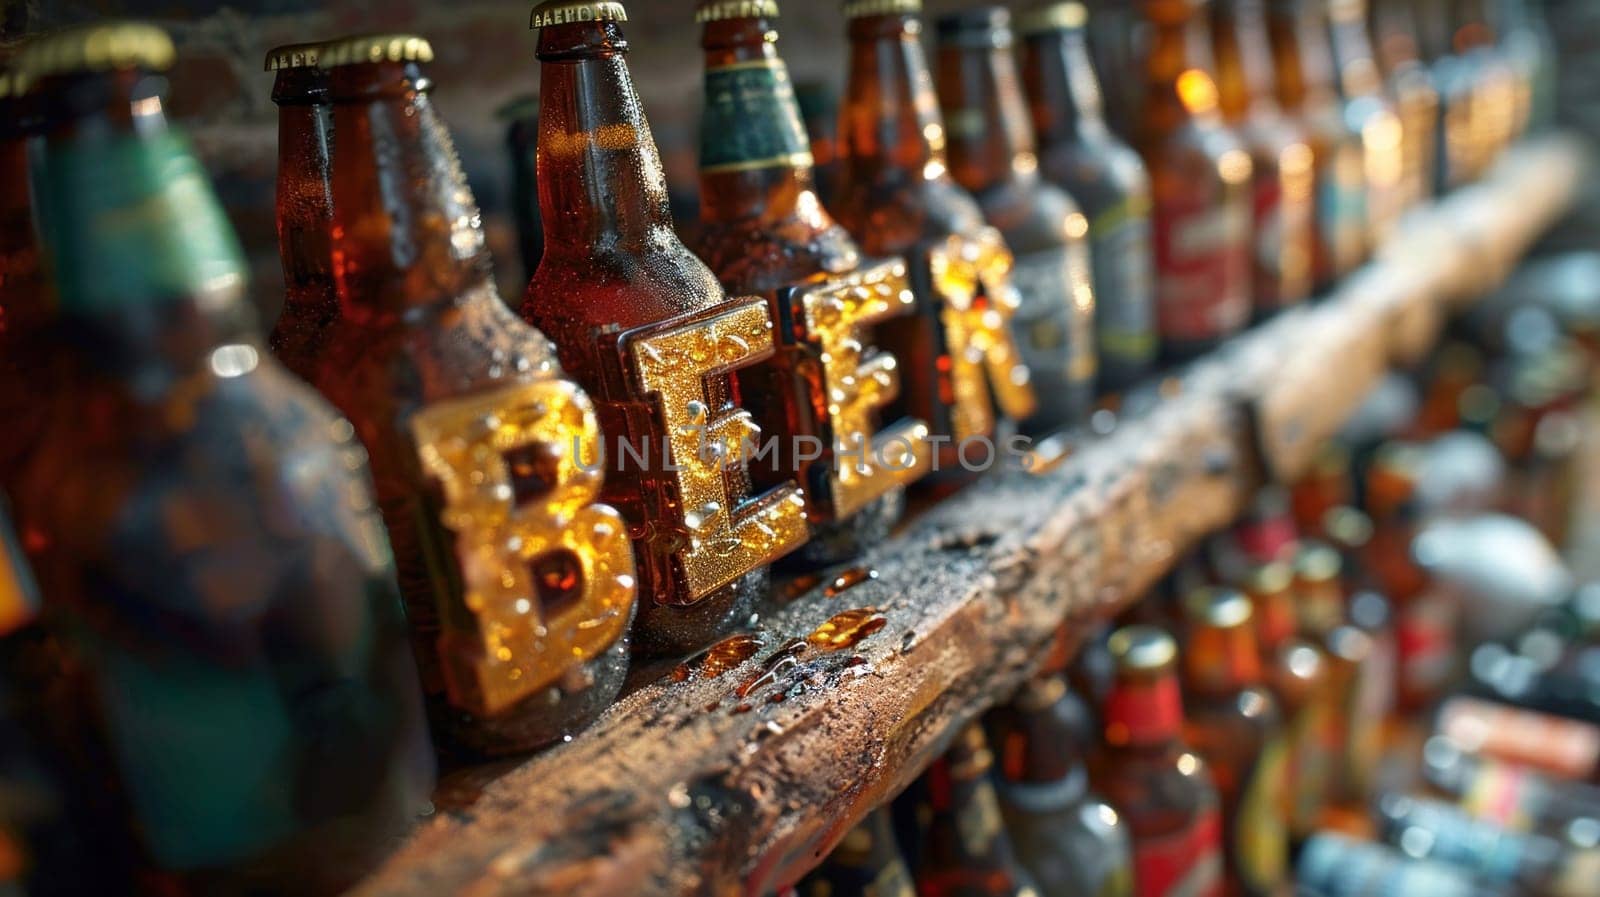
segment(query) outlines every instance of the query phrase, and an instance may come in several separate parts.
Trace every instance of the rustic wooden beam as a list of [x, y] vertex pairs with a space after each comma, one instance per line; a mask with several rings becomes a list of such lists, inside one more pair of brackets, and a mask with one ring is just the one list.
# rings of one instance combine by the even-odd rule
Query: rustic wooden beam
[[[715, 663], [689, 664], [631, 693], [576, 740], [526, 760], [458, 776], [442, 791], [439, 809], [355, 894], [365, 897], [492, 897], [496, 895], [761, 895], [812, 867], [855, 821], [909, 783], [960, 726], [1005, 697], [1035, 668], [1061, 622], [1087, 624], [1135, 601], [1196, 539], [1230, 522], [1264, 476], [1296, 476], [1389, 366], [1414, 360], [1435, 340], [1445, 309], [1491, 288], [1566, 207], [1584, 173], [1584, 150], [1570, 139], [1547, 138], [1515, 148], [1486, 181], [1414, 213], [1377, 259], [1323, 303], [1284, 315], [1174, 377], [1129, 398], [1119, 418], [1099, 417], [1093, 431], [1065, 434], [1038, 449], [1032, 470], [1006, 469], [929, 509], [864, 562], [876, 574], [842, 591], [825, 580], [764, 610], [756, 627], [763, 647], [747, 660], [714, 676]], [[859, 642], [831, 651], [803, 639], [846, 610], [872, 621]]]

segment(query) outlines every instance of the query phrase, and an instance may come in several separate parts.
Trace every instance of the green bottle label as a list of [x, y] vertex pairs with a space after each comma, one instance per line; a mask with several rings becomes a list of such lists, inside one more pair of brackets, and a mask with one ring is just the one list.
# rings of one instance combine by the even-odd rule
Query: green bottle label
[[748, 61], [706, 71], [704, 82], [705, 97], [701, 139], [701, 170], [709, 172], [728, 171], [785, 166], [808, 166], [813, 164], [808, 141], [786, 65], [779, 59]]
[[45, 146], [34, 174], [42, 232], [63, 309], [90, 313], [125, 305], [161, 303], [242, 286], [244, 279], [243, 257], [234, 233], [185, 137], [169, 130], [150, 135], [119, 134], [89, 136]]

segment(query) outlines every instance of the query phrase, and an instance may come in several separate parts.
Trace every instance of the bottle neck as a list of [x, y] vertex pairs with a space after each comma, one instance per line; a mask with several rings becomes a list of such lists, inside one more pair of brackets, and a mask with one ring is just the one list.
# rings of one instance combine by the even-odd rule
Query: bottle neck
[[1225, 119], [1238, 122], [1275, 111], [1277, 105], [1273, 89], [1273, 69], [1271, 52], [1262, 0], [1219, 0], [1213, 22], [1217, 61], [1218, 100]]
[[1290, 109], [1299, 109], [1308, 101], [1327, 97], [1333, 90], [1333, 64], [1324, 27], [1325, 17], [1319, 0], [1269, 0], [1268, 22], [1276, 64], [1278, 98]]
[[786, 67], [776, 49], [777, 34], [767, 18], [755, 17], [707, 22], [702, 41], [705, 56], [704, 107], [701, 138], [701, 216], [706, 222], [756, 221], [764, 225], [808, 214], [825, 216], [815, 195], [813, 161], [798, 102]]
[[1362, 0], [1337, 0], [1332, 4], [1328, 22], [1328, 31], [1341, 90], [1347, 98], [1370, 96], [1382, 92], [1382, 81], [1377, 65], [1366, 23], [1366, 3]]
[[1262, 678], [1259, 649], [1252, 625], [1246, 624], [1226, 627], [1203, 625], [1192, 628], [1183, 654], [1184, 686], [1192, 694], [1224, 697], [1261, 684]]
[[1146, 106], [1142, 119], [1147, 138], [1166, 133], [1186, 119], [1208, 117], [1217, 114], [1216, 90], [1211, 75], [1214, 69], [1206, 21], [1198, 6], [1168, 1], [1157, 16], [1148, 6], [1146, 16], [1150, 37], [1145, 66]]
[[846, 93], [842, 105], [840, 140], [846, 168], [845, 184], [871, 183], [893, 173], [925, 178], [935, 169], [942, 172], [945, 152], [945, 134], [932, 81], [920, 39], [921, 20], [912, 15], [881, 15], [852, 19], [849, 26], [850, 48]]
[[641, 256], [664, 244], [676, 243], [663, 168], [625, 59], [627, 44], [615, 21], [544, 27], [540, 35], [541, 85], [537, 172], [541, 215], [545, 225], [545, 261], [562, 256], [586, 260], [596, 254], [623, 253]]
[[1054, 676], [1027, 685], [1012, 703], [995, 712], [992, 736], [1002, 778], [1008, 782], [1020, 784], [1053, 784], [1081, 778], [1084, 765], [1081, 740], [1090, 725], [1090, 714], [1082, 700], [1070, 693], [1063, 676]]
[[1009, 35], [969, 32], [941, 39], [938, 50], [937, 91], [942, 104], [951, 173], [958, 184], [974, 192], [990, 189], [1036, 171], [1035, 145]]
[[1180, 689], [1176, 675], [1169, 671], [1158, 673], [1120, 674], [1104, 702], [1104, 732], [1106, 743], [1116, 747], [1153, 747], [1175, 742], [1180, 736], [1183, 724], [1183, 712]]
[[286, 307], [325, 306], [335, 295], [331, 248], [333, 208], [331, 178], [332, 108], [328, 100], [327, 74], [313, 67], [281, 70], [275, 80], [273, 98], [279, 109], [278, 170], [276, 188], [276, 228], [286, 288]]
[[1109, 131], [1103, 116], [1103, 100], [1100, 84], [1092, 63], [1084, 31], [1080, 29], [1065, 29], [1034, 34], [1025, 38], [1023, 46], [1023, 73], [1036, 139], [1045, 147], [1108, 136]]
[[1377, 56], [1384, 69], [1391, 72], [1418, 61], [1420, 56], [1419, 38], [1411, 0], [1376, 0], [1373, 10], [1373, 33]]

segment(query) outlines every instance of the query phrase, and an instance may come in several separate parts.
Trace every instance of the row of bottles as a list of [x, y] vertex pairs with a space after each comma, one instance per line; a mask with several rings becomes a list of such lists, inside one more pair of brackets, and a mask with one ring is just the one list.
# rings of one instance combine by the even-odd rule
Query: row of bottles
[[[700, 226], [694, 252], [676, 236], [659, 157], [629, 74], [622, 3], [549, 0], [533, 9], [541, 71], [535, 159], [542, 255], [516, 310], [496, 292], [477, 207], [431, 93], [432, 46], [415, 35], [366, 36], [278, 48], [267, 59], [279, 114], [278, 232], [288, 300], [267, 341], [246, 311], [241, 252], [185, 137], [165, 117], [161, 95], [174, 47], [159, 29], [111, 23], [31, 39], [0, 77], [0, 166], [10, 215], [0, 233], [0, 395], [14, 423], [0, 475], [41, 600], [5, 596], [4, 672], [12, 713], [99, 864], [52, 863], [60, 888], [155, 892], [330, 891], [358, 876], [426, 805], [435, 770], [429, 735], [453, 758], [524, 753], [579, 730], [617, 698], [633, 653], [683, 657], [749, 621], [776, 562], [803, 568], [848, 561], [888, 536], [914, 484], [942, 492], [972, 479], [961, 444], [1019, 429], [1036, 436], [1081, 422], [1100, 388], [1122, 389], [1148, 370], [1157, 351], [1181, 359], [1216, 344], [1251, 317], [1300, 300], [1318, 279], [1317, 243], [1303, 240], [1324, 190], [1314, 146], [1285, 137], [1302, 108], [1268, 87], [1260, 11], [1241, 1], [1210, 19], [1200, 3], [1146, 1], [1145, 106], [1129, 150], [1101, 120], [1084, 7], [1061, 3], [1019, 21], [995, 7], [940, 19], [937, 67], [927, 65], [916, 0], [852, 0], [843, 6], [852, 49], [834, 153], [815, 151], [777, 46], [775, 2], [699, 3], [706, 71]], [[1178, 739], [1172, 646], [1159, 633], [1135, 629], [1122, 638], [1128, 694], [1105, 739], [1188, 781], [1205, 782], [1202, 764]], [[1177, 860], [1220, 833], [1231, 801], [1257, 801], [1249, 788], [1196, 806], [1181, 827], [1127, 809], [1144, 878], [1195, 874]], [[1349, 133], [1377, 135], [1349, 176], [1363, 197], [1359, 253], [1366, 253], [1404, 203], [1372, 199], [1395, 167], [1377, 162], [1386, 99], [1339, 92]], [[974, 741], [931, 790], [936, 811], [959, 799], [987, 752]], [[819, 157], [837, 166], [823, 202], [815, 177]], [[1298, 15], [1296, 39], [1327, 49]], [[1065, 701], [1045, 683], [1040, 713]]]

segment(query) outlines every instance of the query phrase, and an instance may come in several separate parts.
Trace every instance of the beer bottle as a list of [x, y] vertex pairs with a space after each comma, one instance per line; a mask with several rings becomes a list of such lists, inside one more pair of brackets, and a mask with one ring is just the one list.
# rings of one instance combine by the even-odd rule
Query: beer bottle
[[536, 96], [524, 95], [513, 98], [498, 109], [495, 116], [506, 126], [506, 146], [511, 165], [511, 189], [512, 211], [517, 226], [519, 255], [525, 277], [530, 278], [536, 269], [543, 251], [543, 227], [539, 211], [536, 167], [538, 123], [538, 100]]
[[49, 335], [53, 313], [51, 288], [43, 271], [31, 205], [28, 177], [27, 138], [38, 125], [38, 104], [23, 95], [23, 86], [16, 77], [0, 70], [0, 419], [6, 420], [7, 436], [0, 444], [0, 487], [13, 489], [45, 422], [47, 404], [40, 391], [51, 384], [56, 365]]
[[1126, 821], [1132, 842], [1136, 894], [1140, 897], [1174, 897], [1179, 894], [1215, 897], [1223, 892], [1222, 824], [1218, 793], [1205, 763], [1185, 742], [1183, 706], [1176, 669], [1177, 651], [1173, 638], [1157, 627], [1135, 625], [1122, 628], [1112, 635], [1109, 647], [1117, 667], [1116, 678], [1102, 711], [1104, 744], [1093, 760], [1091, 779]]
[[1157, 351], [1151, 276], [1150, 215], [1150, 183], [1139, 155], [1112, 132], [1105, 121], [1100, 83], [1090, 59], [1086, 33], [1087, 10], [1081, 3], [1055, 3], [1020, 17], [1018, 24], [1023, 41], [1020, 62], [1032, 119], [1039, 144], [1036, 156], [1040, 174], [1076, 199], [1087, 218], [1095, 302], [1096, 355], [1101, 392], [1120, 392], [1132, 387], [1149, 372]]
[[1354, 501], [1349, 448], [1341, 442], [1329, 441], [1317, 450], [1309, 471], [1290, 487], [1290, 501], [1295, 525], [1298, 531], [1312, 537], [1324, 536], [1329, 514], [1335, 509], [1348, 507]]
[[1093, 715], [1083, 699], [1071, 693], [1062, 674], [1050, 674], [1029, 681], [1009, 703], [991, 712], [986, 721], [990, 741], [999, 757], [997, 791], [1003, 819], [1020, 861], [1045, 897], [1131, 897], [1134, 887], [1131, 854], [1126, 825], [1116, 811], [1091, 791], [1085, 753], [1096, 737]]
[[932, 764], [924, 776], [921, 798], [926, 802], [914, 877], [919, 897], [1036, 897], [1039, 893], [1016, 858], [1010, 838], [1003, 824], [995, 789], [989, 778], [993, 760], [981, 726], [970, 724], [959, 733], [954, 744]]
[[751, 484], [747, 451], [760, 437], [731, 373], [773, 356], [776, 344], [766, 302], [758, 297], [729, 298], [710, 270], [674, 235], [663, 170], [626, 64], [625, 9], [621, 3], [548, 0], [533, 9], [541, 71], [538, 177], [546, 249], [524, 297], [522, 316], [554, 339], [563, 366], [593, 397], [605, 436], [606, 500], [624, 515], [637, 557], [640, 603], [635, 644], [649, 654], [685, 653], [707, 645], [749, 619], [755, 601], [766, 592], [769, 563], [799, 547], [807, 538], [805, 497], [792, 481], [757, 495]]
[[983, 6], [939, 18], [938, 24], [937, 89], [946, 125], [950, 168], [955, 181], [974, 195], [988, 221], [999, 230], [1015, 256], [1011, 279], [1021, 299], [1012, 323], [1015, 338], [1032, 376], [1039, 404], [1036, 414], [1023, 423], [1023, 431], [1038, 435], [1060, 427], [1085, 421], [1092, 405], [1097, 366], [1094, 335], [1095, 299], [1087, 242], [1088, 222], [1071, 195], [1039, 177], [1037, 152], [1014, 54], [1010, 12], [1000, 6]]
[[847, 560], [886, 536], [904, 508], [904, 487], [928, 472], [932, 460], [927, 423], [909, 418], [879, 429], [879, 410], [895, 397], [899, 361], [873, 348], [870, 330], [876, 324], [910, 312], [913, 300], [903, 259], [865, 263], [852, 237], [830, 217], [814, 192], [811, 158], [785, 65], [776, 50], [776, 0], [754, 3], [707, 0], [699, 8], [706, 62], [701, 168], [701, 256], [730, 292], [764, 296], [776, 327], [774, 358], [740, 372], [739, 384], [758, 426], [778, 443], [772, 462], [750, 469], [756, 483], [772, 487], [792, 479], [804, 484], [814, 531], [810, 542], [795, 558], [819, 566]]
[[1293, 566], [1283, 559], [1255, 566], [1244, 581], [1251, 604], [1255, 635], [1265, 679], [1282, 713], [1289, 757], [1284, 795], [1278, 807], [1296, 843], [1314, 830], [1326, 796], [1327, 783], [1337, 770], [1337, 746], [1331, 743], [1329, 718], [1333, 707], [1328, 686], [1328, 665], [1324, 654], [1314, 643], [1299, 637]]
[[1251, 601], [1233, 589], [1206, 587], [1189, 593], [1184, 600], [1187, 634], [1182, 663], [1186, 740], [1204, 760], [1219, 793], [1222, 809], [1225, 878], [1222, 892], [1235, 895], [1278, 895], [1289, 880], [1287, 830], [1283, 812], [1290, 755], [1279, 707], [1266, 685], [1253, 626]]
[[391, 560], [352, 428], [269, 356], [242, 298], [245, 276], [236, 239], [184, 137], [165, 121], [158, 75], [174, 55], [166, 34], [146, 25], [100, 24], [55, 33], [27, 44], [16, 64], [49, 116], [32, 174], [43, 242], [59, 300], [61, 326], [51, 348], [68, 359], [70, 384], [15, 497], [42, 593], [53, 655], [23, 691], [35, 704], [30, 734], [73, 772], [72, 812], [108, 876], [125, 880], [105, 893], [330, 892], [351, 883], [427, 805], [433, 768]]
[[800, 81], [794, 87], [813, 160], [813, 174], [814, 190], [826, 208], [837, 200], [840, 173], [839, 122], [839, 93], [831, 83], [819, 81]]
[[1267, 22], [1273, 52], [1276, 92], [1282, 109], [1301, 124], [1314, 157], [1317, 235], [1313, 264], [1315, 287], [1323, 291], [1363, 262], [1368, 241], [1364, 150], [1359, 135], [1346, 125], [1336, 86], [1335, 71], [1325, 30], [1325, 0], [1267, 0]]
[[1019, 301], [1010, 281], [1012, 255], [998, 232], [985, 224], [978, 204], [953, 181], [946, 164], [944, 127], [922, 44], [921, 0], [845, 0], [842, 11], [849, 22], [849, 68], [840, 124], [843, 163], [839, 200], [832, 211], [870, 257], [904, 256], [909, 263], [914, 301], [913, 313], [877, 325], [878, 346], [896, 356], [901, 374], [900, 397], [889, 406], [888, 415], [928, 421], [935, 446], [933, 479], [943, 489], [971, 480], [975, 475], [962, 444], [997, 434], [996, 405], [1011, 421], [1028, 418], [1038, 405], [1029, 370], [1012, 337], [1010, 323]]
[[1431, 197], [1433, 191], [1439, 108], [1439, 95], [1422, 60], [1413, 0], [1372, 0], [1369, 12], [1370, 29], [1378, 61], [1389, 93], [1394, 99], [1402, 126], [1402, 203], [1408, 207]]
[[1237, 132], [1249, 151], [1252, 164], [1252, 291], [1255, 318], [1263, 318], [1308, 298], [1312, 287], [1312, 258], [1315, 236], [1313, 153], [1301, 127], [1284, 115], [1274, 93], [1271, 54], [1261, 0], [1217, 0], [1211, 23], [1216, 58], [1219, 104], [1224, 120]]
[[583, 393], [563, 378], [548, 340], [518, 320], [497, 296], [473, 198], [431, 98], [428, 42], [405, 34], [336, 41], [322, 50], [338, 137], [334, 151], [334, 259], [342, 318], [330, 334], [314, 382], [350, 417], [372, 457], [380, 505], [400, 558], [400, 576], [435, 729], [457, 746], [488, 755], [530, 749], [582, 726], [614, 699], [626, 669], [626, 631], [634, 606], [632, 557], [615, 511], [593, 502], [600, 488], [595, 414]]
[[889, 810], [879, 807], [848, 832], [818, 868], [807, 875], [794, 887], [795, 897], [915, 897], [913, 881], [897, 842]]
[[1375, 60], [1367, 27], [1366, 0], [1329, 0], [1328, 30], [1346, 122], [1360, 137], [1363, 148], [1363, 172], [1366, 185], [1366, 206], [1369, 250], [1381, 242], [1392, 230], [1403, 208], [1400, 194], [1404, 173], [1402, 123], [1385, 91], [1382, 75]]
[[271, 97], [279, 110], [278, 167], [276, 189], [276, 229], [285, 285], [285, 302], [269, 337], [269, 346], [286, 367], [304, 379], [314, 378], [330, 328], [340, 313], [333, 277], [331, 157], [333, 146], [332, 114], [328, 96], [328, 74], [318, 64], [323, 45], [316, 42], [276, 47], [266, 55], [265, 69], [276, 73]]
[[1203, 353], [1243, 327], [1249, 317], [1251, 300], [1250, 187], [1252, 172], [1250, 156], [1235, 134], [1223, 124], [1219, 110], [1205, 16], [1209, 0], [1142, 0], [1140, 8], [1150, 34], [1145, 59], [1145, 97], [1136, 142], [1152, 178], [1157, 320], [1163, 356], [1179, 361]]
[[1143, 99], [1143, 69], [1136, 51], [1136, 43], [1139, 38], [1139, 18], [1136, 6], [1123, 0], [1088, 0], [1088, 42], [1093, 67], [1105, 89], [1107, 97], [1105, 112], [1107, 121], [1113, 131], [1124, 141], [1131, 142], [1136, 138]]

